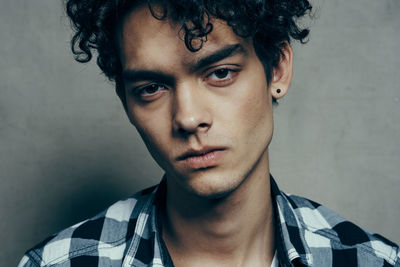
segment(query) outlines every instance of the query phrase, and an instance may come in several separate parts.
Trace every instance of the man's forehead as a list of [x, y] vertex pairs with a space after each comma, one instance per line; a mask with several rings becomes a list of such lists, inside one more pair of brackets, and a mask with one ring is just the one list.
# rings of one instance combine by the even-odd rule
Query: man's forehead
[[[243, 47], [247, 47], [249, 42], [236, 35], [232, 30], [225, 22], [218, 20], [213, 20], [213, 30], [207, 37], [207, 41], [202, 43], [202, 48], [196, 52], [189, 51], [184, 41], [184, 32], [179, 25], [167, 19], [161, 20], [154, 18], [147, 7], [141, 7], [130, 12], [126, 17], [122, 24], [120, 33], [119, 43], [121, 62], [124, 67], [132, 67], [132, 65], [143, 65], [152, 64], [153, 60], [162, 61], [175, 56], [179, 56], [184, 64], [191, 64], [217, 51], [226, 46], [239, 44]], [[194, 40], [194, 46], [200, 45], [200, 42]]]

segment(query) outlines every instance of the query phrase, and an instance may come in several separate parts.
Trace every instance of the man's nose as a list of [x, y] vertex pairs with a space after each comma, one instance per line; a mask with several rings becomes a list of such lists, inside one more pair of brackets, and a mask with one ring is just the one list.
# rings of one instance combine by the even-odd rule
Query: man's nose
[[195, 86], [188, 84], [180, 84], [175, 91], [173, 103], [173, 127], [176, 134], [186, 135], [200, 133], [204, 133], [208, 131], [212, 124], [212, 119], [210, 107], [210, 99], [200, 90], [205, 90], [207, 89], [196, 88]]

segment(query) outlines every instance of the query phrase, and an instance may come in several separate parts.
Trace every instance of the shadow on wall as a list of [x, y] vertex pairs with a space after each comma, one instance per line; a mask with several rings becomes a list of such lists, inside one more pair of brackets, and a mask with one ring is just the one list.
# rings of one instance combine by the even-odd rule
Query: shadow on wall
[[[53, 157], [42, 162], [40, 184], [36, 181], [32, 181], [29, 208], [24, 216], [28, 226], [20, 227], [24, 230], [18, 235], [30, 234], [28, 249], [48, 236], [61, 230], [93, 216], [102, 211], [114, 202], [127, 197], [145, 187], [158, 182], [161, 177], [157, 172], [145, 173], [149, 163], [146, 149], [134, 149], [129, 147], [113, 144], [113, 141], [107, 140], [103, 142], [96, 140], [96, 144], [87, 142], [85, 146], [74, 145], [74, 147], [63, 144], [56, 150], [62, 150], [62, 153], [52, 153]], [[108, 146], [115, 146], [112, 151]], [[35, 179], [39, 178], [38, 174]]]

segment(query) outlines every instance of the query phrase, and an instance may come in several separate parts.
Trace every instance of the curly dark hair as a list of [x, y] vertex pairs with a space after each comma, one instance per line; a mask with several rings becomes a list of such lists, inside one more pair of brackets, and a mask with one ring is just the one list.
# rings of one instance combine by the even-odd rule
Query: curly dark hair
[[271, 79], [273, 68], [277, 66], [282, 55], [282, 48], [293, 39], [304, 43], [309, 33], [308, 29], [299, 27], [297, 20], [310, 12], [312, 8], [308, 0], [66, 0], [66, 11], [71, 20], [75, 33], [71, 42], [71, 47], [77, 61], [82, 62], [89, 62], [93, 56], [92, 51], [98, 51], [97, 64], [107, 77], [112, 81], [119, 80], [122, 70], [118, 55], [116, 40], [116, 34], [119, 24], [126, 14], [134, 8], [140, 6], [147, 5], [154, 17], [160, 20], [168, 19], [180, 24], [183, 32], [186, 48], [193, 52], [198, 51], [207, 39], [207, 35], [212, 31], [213, 27], [210, 18], [225, 20], [238, 36], [245, 38], [252, 38], [255, 50], [264, 66], [268, 83]]

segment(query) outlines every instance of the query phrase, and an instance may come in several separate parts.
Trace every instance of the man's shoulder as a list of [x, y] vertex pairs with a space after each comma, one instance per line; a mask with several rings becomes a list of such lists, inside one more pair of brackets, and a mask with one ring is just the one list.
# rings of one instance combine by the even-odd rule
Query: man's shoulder
[[294, 195], [286, 195], [286, 196], [296, 215], [297, 220], [303, 229], [303, 237], [304, 241], [309, 248], [314, 251], [319, 250], [321, 253], [325, 248], [334, 253], [350, 255], [364, 255], [365, 259], [358, 259], [358, 262], [363, 261], [385, 261], [393, 266], [400, 266], [400, 255], [399, 246], [380, 235], [369, 231], [360, 227], [344, 218], [338, 214], [322, 205], [306, 198]]
[[[114, 266], [122, 260], [133, 236], [137, 221], [139, 216], [143, 214], [144, 206], [148, 204], [148, 200], [156, 186], [153, 186], [138, 192], [132, 196], [126, 199], [118, 201], [100, 213], [93, 217], [78, 223], [59, 232], [47, 238], [33, 248], [26, 252], [19, 265], [24, 267], [33, 266], [52, 266], [54, 265], [69, 266], [69, 263], [74, 263], [78, 266], [93, 266], [98, 264], [99, 260], [106, 265]], [[91, 263], [98, 263], [93, 265]]]

